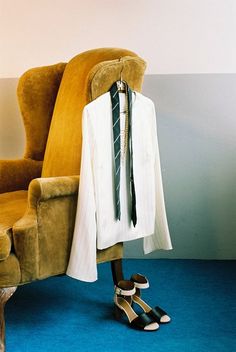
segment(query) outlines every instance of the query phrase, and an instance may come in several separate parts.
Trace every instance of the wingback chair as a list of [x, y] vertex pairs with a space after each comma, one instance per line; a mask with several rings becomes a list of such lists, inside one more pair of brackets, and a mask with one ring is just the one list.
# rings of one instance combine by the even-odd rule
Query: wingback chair
[[[115, 48], [102, 48], [85, 52], [76, 56], [67, 63], [59, 63], [54, 65], [30, 69], [19, 79], [17, 93], [26, 133], [26, 145], [24, 157], [19, 160], [0, 160], [0, 300], [1, 328], [0, 351], [5, 351], [4, 322], [4, 306], [6, 302], [15, 291], [17, 286], [48, 277], [65, 273], [68, 263], [73, 233], [79, 183], [82, 137], [81, 130], [81, 123], [82, 111], [85, 105], [107, 91], [114, 81], [119, 80], [121, 71], [123, 79], [127, 81], [131, 88], [137, 91], [141, 90], [144, 72], [146, 67], [145, 62], [134, 53], [128, 50]], [[122, 275], [122, 269], [119, 261], [122, 257], [122, 243], [106, 249], [97, 251], [97, 262], [112, 261], [113, 279], [115, 280]]]

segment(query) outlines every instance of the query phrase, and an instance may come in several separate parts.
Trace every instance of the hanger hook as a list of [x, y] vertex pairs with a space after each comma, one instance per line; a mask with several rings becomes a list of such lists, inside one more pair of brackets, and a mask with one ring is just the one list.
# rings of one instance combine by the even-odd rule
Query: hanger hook
[[124, 62], [123, 62], [122, 58], [120, 58], [120, 62], [122, 62], [122, 65], [120, 73], [120, 81], [122, 81], [122, 74], [124, 66]]

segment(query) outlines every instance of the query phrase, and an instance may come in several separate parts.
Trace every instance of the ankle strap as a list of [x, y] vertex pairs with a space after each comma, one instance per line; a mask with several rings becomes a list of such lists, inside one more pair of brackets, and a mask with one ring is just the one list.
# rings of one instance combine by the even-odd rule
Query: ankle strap
[[129, 280], [121, 280], [115, 288], [115, 293], [118, 295], [127, 296], [131, 296], [135, 294], [136, 290], [134, 283], [135, 282], [133, 282]]
[[131, 279], [132, 283], [133, 281], [136, 288], [145, 289], [149, 287], [149, 283], [148, 279], [144, 276], [138, 273], [132, 275], [130, 281]]

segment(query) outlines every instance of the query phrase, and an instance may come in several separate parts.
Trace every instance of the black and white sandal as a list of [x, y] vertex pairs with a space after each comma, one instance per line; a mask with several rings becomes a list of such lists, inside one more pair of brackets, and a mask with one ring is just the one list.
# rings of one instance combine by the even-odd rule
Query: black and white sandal
[[132, 303], [133, 295], [135, 294], [136, 290], [135, 286], [133, 282], [128, 280], [121, 280], [115, 288], [114, 302], [115, 304], [115, 315], [117, 319], [121, 318], [122, 313], [125, 313], [129, 321], [130, 326], [133, 328], [146, 331], [154, 331], [159, 328], [159, 324], [149, 315], [145, 313], [138, 315], [136, 314], [131, 305]]
[[149, 287], [149, 283], [148, 279], [144, 276], [140, 274], [133, 274], [130, 280], [134, 283], [136, 290], [136, 291], [132, 298], [133, 302], [134, 302], [140, 306], [144, 311], [149, 316], [153, 319], [159, 324], [164, 324], [168, 323], [172, 320], [171, 319], [168, 315], [163, 309], [158, 306], [157, 306], [153, 308], [148, 305], [145, 301], [141, 299], [141, 294], [140, 289], [145, 289]]

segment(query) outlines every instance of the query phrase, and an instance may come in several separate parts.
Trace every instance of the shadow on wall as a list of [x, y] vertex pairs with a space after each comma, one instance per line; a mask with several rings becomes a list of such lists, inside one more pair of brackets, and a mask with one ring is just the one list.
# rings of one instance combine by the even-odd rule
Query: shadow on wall
[[[235, 98], [236, 94], [236, 75], [221, 74], [211, 75], [204, 74], [200, 75], [146, 75], [142, 93], [153, 99], [156, 105], [158, 132], [166, 205], [169, 224], [174, 249], [170, 251], [158, 251], [144, 257], [146, 258], [188, 258], [211, 259], [236, 259], [236, 122], [235, 118], [236, 112]], [[133, 243], [125, 243], [125, 257], [142, 257], [142, 240]]]

